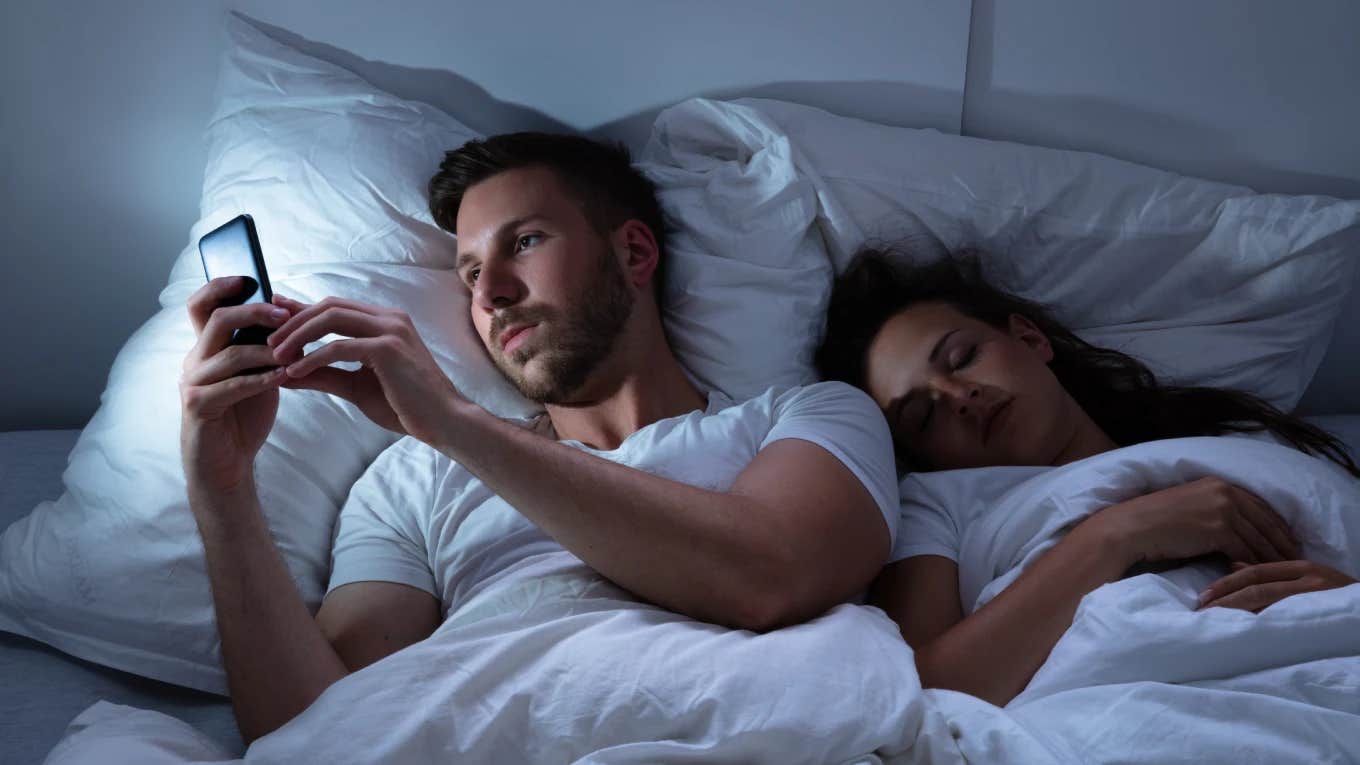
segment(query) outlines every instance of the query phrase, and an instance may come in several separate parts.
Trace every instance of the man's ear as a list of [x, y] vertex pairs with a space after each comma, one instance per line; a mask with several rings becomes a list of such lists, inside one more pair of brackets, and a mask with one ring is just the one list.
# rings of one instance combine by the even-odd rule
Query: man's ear
[[624, 269], [629, 281], [640, 291], [650, 291], [652, 278], [659, 265], [660, 254], [657, 241], [650, 228], [639, 219], [629, 219], [616, 230], [613, 238], [623, 259]]
[[1052, 361], [1054, 353], [1050, 340], [1044, 332], [1028, 318], [1018, 313], [1011, 313], [1008, 320], [1008, 331], [1012, 337], [1024, 343], [1037, 353], [1045, 363]]

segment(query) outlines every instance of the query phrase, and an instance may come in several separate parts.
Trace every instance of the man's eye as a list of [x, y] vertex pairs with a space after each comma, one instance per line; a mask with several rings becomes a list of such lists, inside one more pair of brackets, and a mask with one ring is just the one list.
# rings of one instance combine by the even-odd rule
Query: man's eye
[[538, 240], [542, 238], [540, 234], [526, 234], [518, 238], [516, 242], [516, 253], [528, 247], [533, 246]]
[[480, 272], [480, 268], [473, 268], [466, 272], [466, 280], [469, 286], [474, 286], [477, 282], [478, 277]]

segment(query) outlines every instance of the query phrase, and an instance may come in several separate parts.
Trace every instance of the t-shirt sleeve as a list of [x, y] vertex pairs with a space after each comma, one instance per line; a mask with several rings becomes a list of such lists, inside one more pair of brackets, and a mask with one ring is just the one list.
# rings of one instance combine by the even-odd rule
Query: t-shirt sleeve
[[890, 563], [922, 555], [938, 555], [957, 562], [960, 554], [961, 536], [958, 521], [950, 511], [946, 500], [930, 489], [920, 475], [910, 475], [900, 485], [901, 506], [898, 522], [898, 535], [890, 557]]
[[896, 468], [888, 426], [876, 403], [861, 391], [842, 382], [823, 382], [785, 392], [775, 400], [774, 423], [759, 448], [782, 439], [795, 438], [817, 444], [841, 461], [860, 481], [871, 495], [883, 516], [892, 541], [896, 543], [899, 511]]
[[439, 598], [427, 548], [424, 519], [428, 519], [437, 499], [434, 495], [435, 456], [432, 449], [409, 437], [400, 440], [383, 452], [353, 486], [338, 518], [332, 551], [332, 567], [327, 593], [343, 585], [360, 581], [379, 581], [401, 583], [423, 590]]

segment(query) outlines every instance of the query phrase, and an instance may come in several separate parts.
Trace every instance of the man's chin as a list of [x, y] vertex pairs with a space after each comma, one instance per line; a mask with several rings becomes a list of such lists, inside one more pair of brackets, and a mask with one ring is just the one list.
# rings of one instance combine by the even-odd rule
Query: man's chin
[[524, 397], [537, 403], [552, 403], [550, 399], [554, 398], [555, 388], [554, 382], [548, 378], [534, 358], [528, 358], [523, 363], [502, 359], [498, 363], [501, 372]]

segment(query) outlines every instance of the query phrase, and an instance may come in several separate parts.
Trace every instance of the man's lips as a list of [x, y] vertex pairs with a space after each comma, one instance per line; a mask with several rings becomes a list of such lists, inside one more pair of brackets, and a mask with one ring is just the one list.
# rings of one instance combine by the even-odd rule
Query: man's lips
[[986, 421], [984, 427], [984, 444], [989, 442], [1001, 418], [1011, 405], [1014, 399], [1009, 399], [993, 408]]
[[509, 353], [523, 341], [515, 342], [522, 336], [529, 330], [534, 328], [538, 324], [530, 324], [528, 325], [522, 325], [512, 326], [502, 333], [500, 340], [503, 351]]

